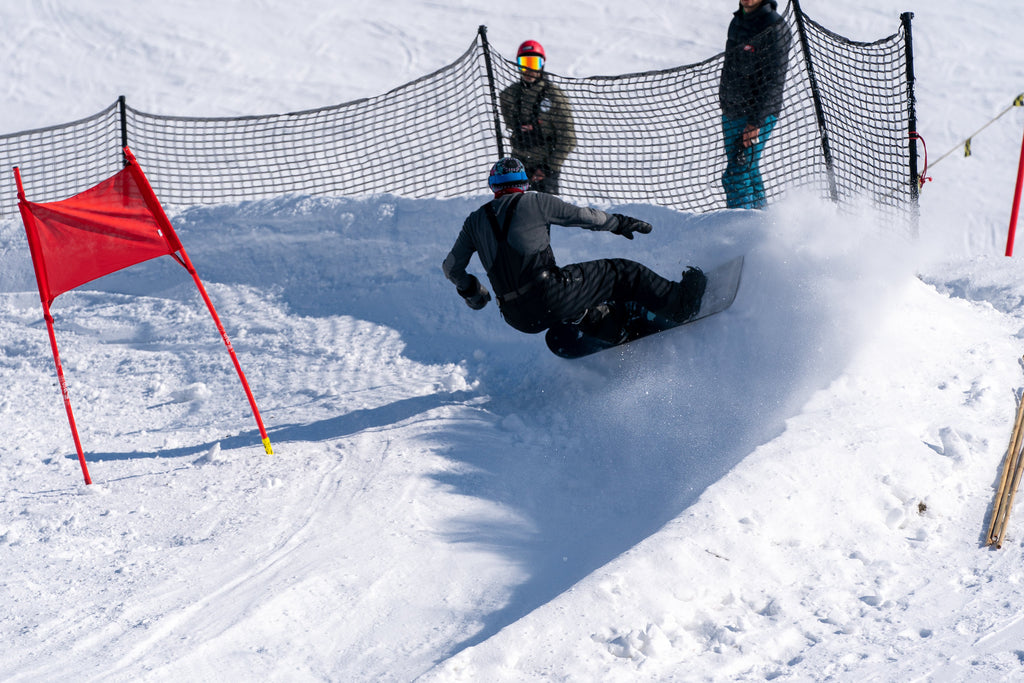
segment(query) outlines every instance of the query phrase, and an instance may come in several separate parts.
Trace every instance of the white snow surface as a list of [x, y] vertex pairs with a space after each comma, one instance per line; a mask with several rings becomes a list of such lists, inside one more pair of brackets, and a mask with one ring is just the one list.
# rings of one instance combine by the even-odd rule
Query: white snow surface
[[[21, 222], [0, 221], [0, 681], [391, 681], [1020, 680], [1024, 675], [1024, 511], [1014, 511], [1003, 549], [986, 548], [983, 539], [1024, 376], [1024, 275], [1003, 252], [1024, 120], [1019, 107], [975, 137], [971, 158], [955, 152], [928, 172], [917, 240], [866, 209], [841, 210], [796, 192], [767, 211], [689, 215], [643, 205], [603, 207], [648, 219], [656, 230], [634, 241], [555, 227], [555, 251], [562, 263], [605, 256], [633, 257], [667, 275], [747, 254], [743, 286], [731, 310], [684, 329], [573, 363], [552, 357], [540, 338], [504, 326], [494, 305], [471, 312], [441, 275], [439, 267], [465, 216], [484, 196], [461, 200], [287, 197], [228, 206], [174, 208], [171, 219], [210, 291], [253, 389], [276, 452], [266, 455], [228, 355], [189, 277], [167, 257], [131, 268], [59, 297], [54, 305], [58, 341], [94, 485], [83, 484], [65, 415]], [[627, 73], [697, 62], [721, 51], [733, 3], [718, 0], [530, 3], [307, 0], [37, 1], [4, 2], [2, 133], [52, 125], [93, 114], [124, 94], [132, 106], [157, 114], [215, 116], [293, 111], [379, 94], [454, 61], [485, 23], [491, 43], [506, 56], [526, 37], [546, 45], [550, 70], [573, 76]], [[913, 11], [919, 123], [933, 160], [995, 116], [1024, 89], [1019, 12], [1003, 1], [802, 2], [816, 21], [855, 40], [872, 41], [897, 31], [900, 11]]]

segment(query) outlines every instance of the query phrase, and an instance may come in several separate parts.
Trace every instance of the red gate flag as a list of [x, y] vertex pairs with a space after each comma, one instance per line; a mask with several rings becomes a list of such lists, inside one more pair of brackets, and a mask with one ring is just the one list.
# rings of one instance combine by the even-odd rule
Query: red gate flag
[[271, 445], [250, 388], [221, 322], [195, 269], [136, 159], [127, 146], [123, 148], [126, 167], [110, 178], [71, 198], [51, 203], [34, 203], [26, 200], [19, 169], [13, 168], [18, 187], [19, 207], [24, 223], [65, 406], [86, 484], [91, 483], [71, 407], [55, 337], [50, 306], [55, 298], [61, 294], [100, 277], [160, 256], [169, 255], [185, 267], [193, 278], [211, 314], [231, 357], [249, 401], [267, 453], [272, 454]]
[[150, 210], [129, 164], [120, 172], [90, 189], [68, 199], [44, 204], [21, 201], [20, 206], [24, 218], [27, 211], [32, 221], [26, 220], [26, 228], [41, 293], [50, 303], [60, 294], [93, 280], [144, 261], [179, 251], [182, 246], [169, 222], [164, 226]]

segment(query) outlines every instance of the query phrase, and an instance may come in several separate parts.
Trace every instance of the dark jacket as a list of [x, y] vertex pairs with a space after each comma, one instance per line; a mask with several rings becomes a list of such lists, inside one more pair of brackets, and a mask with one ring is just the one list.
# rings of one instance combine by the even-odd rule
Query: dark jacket
[[[499, 257], [499, 241], [486, 214], [485, 205], [468, 216], [453, 247], [442, 266], [445, 276], [461, 290], [469, 289], [473, 278], [465, 271], [473, 254], [477, 252], [490, 281], [494, 293], [500, 300], [509, 293], [526, 288], [532, 284], [540, 270], [557, 267], [550, 245], [550, 224], [582, 227], [586, 229], [601, 231], [612, 231], [619, 227], [619, 218], [596, 209], [575, 206], [547, 193], [527, 192], [521, 195], [508, 231], [507, 242], [513, 253]], [[504, 225], [509, 206], [516, 194], [507, 194], [488, 202], [493, 206], [499, 226]]]
[[548, 80], [547, 75], [542, 72], [541, 77], [530, 85], [520, 79], [500, 93], [500, 106], [505, 125], [509, 129], [513, 156], [521, 160], [529, 172], [538, 167], [544, 167], [557, 175], [563, 163], [576, 144], [574, 124], [570, 107], [567, 99], [558, 86]]
[[722, 113], [730, 119], [743, 119], [749, 124], [760, 127], [769, 115], [779, 116], [783, 102], [783, 91], [788, 64], [791, 35], [789, 28], [777, 11], [777, 0], [766, 0], [758, 9], [747, 15], [741, 8], [736, 11], [729, 26], [719, 94]]

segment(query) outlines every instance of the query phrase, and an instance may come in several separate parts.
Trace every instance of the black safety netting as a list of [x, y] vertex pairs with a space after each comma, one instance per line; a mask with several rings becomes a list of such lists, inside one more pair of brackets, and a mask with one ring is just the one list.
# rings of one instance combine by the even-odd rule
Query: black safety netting
[[123, 155], [121, 151], [121, 126], [117, 103], [92, 116], [75, 122], [0, 137], [0, 205], [0, 216], [12, 216], [18, 213], [16, 184], [11, 168], [17, 166], [20, 170], [29, 201], [52, 201], [66, 198], [85, 190], [119, 171], [123, 166]]
[[[132, 149], [162, 202], [170, 206], [228, 203], [290, 194], [352, 196], [388, 193], [408, 197], [457, 197], [486, 193], [486, 173], [495, 159], [524, 145], [509, 114], [511, 88], [522, 78], [517, 64], [491, 49], [483, 26], [473, 44], [454, 64], [380, 96], [304, 112], [232, 118], [163, 117], [138, 111], [121, 100], [99, 114], [74, 123], [0, 137], [0, 164], [19, 167], [29, 201], [57, 201], [89, 188], [121, 169], [123, 143]], [[761, 128], [759, 171], [767, 204], [800, 187], [840, 202], [861, 197], [911, 216], [917, 201], [916, 157], [909, 136], [915, 124], [908, 14], [896, 34], [872, 43], [852, 42], [807, 19], [794, 0], [783, 12], [785, 40], [784, 88], [773, 129]], [[650, 203], [696, 213], [733, 206], [723, 181], [751, 152], [727, 141], [732, 133], [724, 119], [720, 91], [726, 52], [700, 63], [659, 71], [608, 77], [568, 78], [546, 68], [545, 80], [556, 95], [554, 109], [545, 104], [535, 110], [547, 126], [570, 131], [547, 146], [557, 194], [575, 202]], [[13, 173], [0, 178], [0, 216], [18, 213]]]

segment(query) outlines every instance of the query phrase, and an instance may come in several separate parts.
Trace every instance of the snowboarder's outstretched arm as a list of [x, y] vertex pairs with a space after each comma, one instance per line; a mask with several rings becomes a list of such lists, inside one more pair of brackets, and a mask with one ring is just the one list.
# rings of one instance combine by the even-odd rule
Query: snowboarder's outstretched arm
[[590, 230], [611, 232], [633, 240], [633, 233], [647, 234], [651, 232], [652, 227], [649, 223], [621, 214], [610, 214], [593, 208], [576, 206], [553, 195], [538, 193], [539, 203], [550, 223], [567, 226], [581, 227]]

